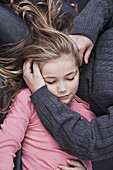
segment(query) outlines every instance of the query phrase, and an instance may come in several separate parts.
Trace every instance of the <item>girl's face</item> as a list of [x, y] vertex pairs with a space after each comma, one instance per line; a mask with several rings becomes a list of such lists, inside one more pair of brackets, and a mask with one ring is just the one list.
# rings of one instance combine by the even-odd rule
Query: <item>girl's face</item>
[[63, 103], [68, 104], [76, 93], [78, 89], [79, 81], [79, 70], [78, 65], [77, 67], [75, 63], [75, 59], [72, 55], [62, 54], [61, 58], [56, 59], [43, 64], [42, 68], [41, 69], [42, 75], [44, 79], [46, 84], [49, 91], [57, 97], [58, 97], [59, 101]]

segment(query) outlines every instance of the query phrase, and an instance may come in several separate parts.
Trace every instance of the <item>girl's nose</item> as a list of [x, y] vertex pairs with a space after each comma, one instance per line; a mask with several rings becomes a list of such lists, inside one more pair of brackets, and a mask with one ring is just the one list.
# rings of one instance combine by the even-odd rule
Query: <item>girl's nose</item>
[[62, 93], [66, 92], [67, 88], [66, 84], [64, 82], [60, 82], [60, 84], [59, 82], [57, 88], [58, 92]]

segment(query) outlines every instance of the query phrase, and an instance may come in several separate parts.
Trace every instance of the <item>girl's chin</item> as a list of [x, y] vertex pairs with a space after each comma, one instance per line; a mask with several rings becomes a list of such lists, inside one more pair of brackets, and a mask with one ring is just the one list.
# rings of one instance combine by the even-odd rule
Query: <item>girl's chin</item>
[[70, 99], [66, 99], [62, 100], [58, 100], [62, 103], [67, 104], [72, 100]]

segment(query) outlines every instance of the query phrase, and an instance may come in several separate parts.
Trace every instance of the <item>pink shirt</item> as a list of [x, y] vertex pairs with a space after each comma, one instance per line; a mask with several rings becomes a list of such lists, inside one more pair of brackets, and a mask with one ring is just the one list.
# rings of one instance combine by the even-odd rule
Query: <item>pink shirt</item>
[[78, 103], [71, 102], [67, 105], [69, 106], [71, 110], [78, 112], [81, 116], [82, 119], [85, 119], [90, 122], [92, 119], [96, 117], [96, 115], [92, 112], [89, 104], [81, 99], [77, 96], [75, 95], [74, 97], [77, 102]]
[[[12, 170], [14, 166], [13, 161], [13, 157], [14, 159], [16, 151], [21, 148], [21, 143], [24, 139], [23, 145], [22, 160], [22, 164], [23, 170], [54, 170], [61, 164], [67, 166], [68, 166], [66, 162], [67, 158], [70, 159], [79, 159], [68, 154], [61, 150], [60, 146], [58, 144], [51, 136], [42, 124], [39, 119], [33, 105], [30, 100], [29, 95], [30, 97], [31, 93], [29, 89], [24, 89], [19, 93], [15, 102], [14, 105], [1, 126], [0, 133], [0, 170]], [[85, 102], [82, 101], [83, 102], [81, 103], [72, 103], [71, 101], [69, 105], [72, 110], [75, 110], [75, 105], [76, 107], [76, 111], [80, 112], [81, 114], [81, 109], [83, 114], [83, 118], [90, 117], [88, 119], [89, 121], [96, 116], [90, 111], [89, 105]], [[82, 161], [85, 166], [87, 170], [91, 170], [92, 166], [90, 161]], [[74, 97], [80, 102], [81, 102], [81, 100], [76, 96]], [[85, 116], [86, 113], [86, 117]]]

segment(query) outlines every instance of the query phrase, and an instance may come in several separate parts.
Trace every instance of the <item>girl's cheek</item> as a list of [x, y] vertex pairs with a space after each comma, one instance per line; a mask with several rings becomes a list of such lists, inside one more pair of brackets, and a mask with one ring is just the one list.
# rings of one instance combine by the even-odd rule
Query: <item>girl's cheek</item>
[[50, 92], [55, 95], [56, 94], [56, 90], [54, 86], [52, 85], [48, 85], [47, 83], [47, 87]]

